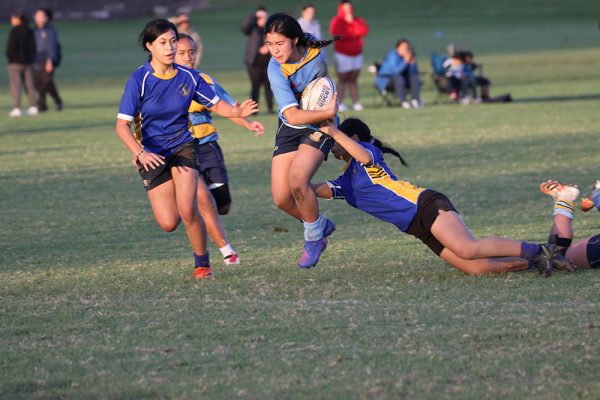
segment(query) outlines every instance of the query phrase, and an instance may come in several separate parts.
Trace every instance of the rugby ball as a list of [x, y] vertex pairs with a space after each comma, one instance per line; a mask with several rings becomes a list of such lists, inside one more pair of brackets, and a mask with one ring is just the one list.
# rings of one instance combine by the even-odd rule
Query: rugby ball
[[328, 77], [321, 77], [310, 82], [302, 92], [300, 100], [300, 108], [306, 110], [322, 110], [330, 108], [336, 91], [334, 83]]

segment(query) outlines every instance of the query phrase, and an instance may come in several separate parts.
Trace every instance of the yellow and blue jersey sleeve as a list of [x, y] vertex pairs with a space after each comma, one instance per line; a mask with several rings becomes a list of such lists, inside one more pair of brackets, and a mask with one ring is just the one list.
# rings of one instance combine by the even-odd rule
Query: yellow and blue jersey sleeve
[[318, 78], [327, 76], [327, 66], [325, 58], [320, 49], [308, 48], [306, 51], [302, 60], [297, 63], [283, 63], [281, 64], [272, 58], [269, 63], [267, 71], [271, 88], [277, 104], [279, 116], [283, 122], [290, 126], [284, 117], [283, 112], [291, 107], [298, 107], [299, 103], [299, 99], [303, 91], [309, 83]]

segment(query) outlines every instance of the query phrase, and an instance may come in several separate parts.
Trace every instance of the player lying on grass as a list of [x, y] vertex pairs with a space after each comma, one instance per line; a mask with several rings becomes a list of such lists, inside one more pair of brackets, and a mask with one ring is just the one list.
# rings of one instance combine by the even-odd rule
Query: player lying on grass
[[[561, 183], [555, 180], [549, 180], [544, 182], [540, 186], [540, 191], [553, 197], [555, 201], [554, 205], [553, 220], [549, 241], [555, 243], [564, 256], [576, 266], [582, 268], [592, 268], [596, 269], [600, 268], [600, 235], [592, 236], [573, 243], [572, 242], [573, 237], [572, 220], [574, 216], [573, 211], [573, 205], [579, 194], [579, 189], [575, 186]], [[600, 181], [597, 181], [591, 194], [583, 198], [581, 203], [582, 211], [587, 212], [594, 208], [600, 209]]]
[[453, 266], [468, 274], [475, 275], [486, 273], [521, 270], [534, 267], [543, 268], [550, 262], [554, 267], [570, 270], [574, 269], [553, 244], [541, 244], [522, 242], [499, 237], [475, 238], [450, 201], [445, 195], [431, 189], [418, 187], [396, 177], [383, 160], [383, 153], [392, 151], [372, 136], [369, 127], [359, 119], [349, 118], [342, 123], [337, 130], [333, 125], [322, 127], [323, 131], [335, 140], [332, 151], [335, 157], [347, 163], [343, 174], [335, 180], [312, 185], [318, 197], [329, 199], [344, 199], [351, 205], [395, 226], [402, 231], [418, 238], [436, 254]]
[[[226, 117], [246, 117], [259, 110], [257, 104], [251, 100], [246, 100], [238, 107], [220, 100], [211, 87], [192, 70], [174, 63], [178, 36], [176, 27], [166, 19], [156, 19], [147, 24], [139, 37], [140, 44], [144, 50], [150, 54], [149, 60], [132, 74], [126, 84], [119, 108], [115, 130], [120, 139], [137, 160], [137, 166], [156, 220], [161, 228], [168, 232], [174, 231], [182, 220], [194, 255], [195, 268], [193, 276], [198, 279], [211, 276], [212, 272], [206, 247], [206, 229], [197, 209], [196, 195], [198, 183], [197, 144], [190, 132], [188, 110], [193, 100], [209, 108], [219, 115]], [[131, 125], [135, 120], [135, 134], [131, 130]]]
[[[231, 198], [228, 181], [228, 176], [222, 151], [217, 142], [218, 138], [217, 128], [212, 124], [212, 112], [205, 106], [193, 101], [189, 111], [192, 135], [199, 140], [198, 157], [198, 162], [200, 177], [198, 181], [197, 200], [200, 213], [205, 222], [208, 234], [217, 246], [222, 254], [226, 265], [239, 264], [241, 260], [229, 242], [224, 226], [219, 216], [228, 214], [231, 206]], [[185, 34], [180, 34], [174, 63], [192, 68], [196, 58], [196, 44], [192, 38]], [[235, 100], [210, 76], [197, 70], [201, 78], [205, 80], [220, 98], [232, 105], [236, 104]], [[251, 121], [246, 118], [229, 118], [232, 122], [261, 136], [264, 132], [264, 126], [259, 121]]]

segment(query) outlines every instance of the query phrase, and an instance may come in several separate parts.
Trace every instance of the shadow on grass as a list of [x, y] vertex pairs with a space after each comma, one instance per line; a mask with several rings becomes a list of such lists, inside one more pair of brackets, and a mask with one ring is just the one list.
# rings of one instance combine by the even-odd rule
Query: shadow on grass
[[519, 98], [514, 100], [515, 103], [525, 103], [548, 102], [576, 101], [600, 100], [600, 94], [585, 94], [583, 95], [572, 95], [550, 96], [533, 97], [523, 98]]
[[87, 123], [83, 124], [79, 123], [63, 125], [46, 125], [34, 127], [12, 128], [5, 130], [4, 129], [0, 130], [0, 135], [21, 134], [27, 135], [30, 134], [39, 134], [50, 133], [54, 131], [71, 131], [89, 128], [104, 127], [113, 126], [115, 122], [111, 121], [106, 121], [91, 123]]

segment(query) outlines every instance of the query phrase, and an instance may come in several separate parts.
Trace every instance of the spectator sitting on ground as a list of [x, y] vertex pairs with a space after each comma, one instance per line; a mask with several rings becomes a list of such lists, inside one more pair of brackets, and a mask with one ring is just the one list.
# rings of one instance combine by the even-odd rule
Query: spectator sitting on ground
[[[420, 98], [420, 91], [421, 83], [418, 73], [418, 67], [412, 46], [407, 39], [400, 39], [396, 44], [395, 48], [389, 51], [385, 59], [378, 70], [375, 82], [378, 89], [382, 94], [386, 93], [388, 87], [393, 88], [401, 106], [405, 109], [418, 108], [423, 107], [423, 103]], [[406, 92], [407, 86], [411, 91], [411, 100], [407, 101]]]
[[[476, 87], [479, 86], [481, 90], [481, 94], [480, 97], [482, 101], [487, 101], [490, 99], [489, 94], [490, 80], [482, 75], [482, 66], [473, 62], [473, 54], [470, 50], [463, 53], [463, 63], [464, 73], [466, 78], [469, 82], [469, 86], [476, 92]], [[479, 75], [474, 74], [476, 69], [479, 69]]]

